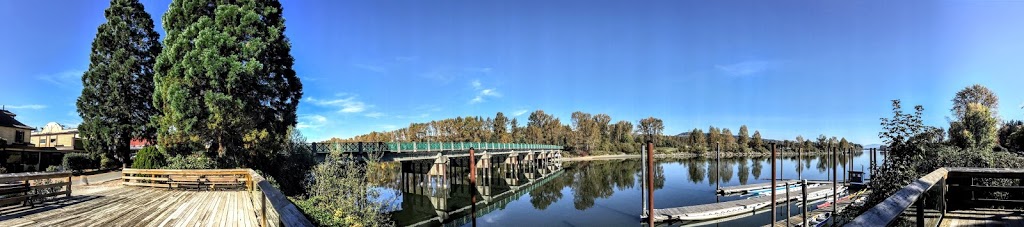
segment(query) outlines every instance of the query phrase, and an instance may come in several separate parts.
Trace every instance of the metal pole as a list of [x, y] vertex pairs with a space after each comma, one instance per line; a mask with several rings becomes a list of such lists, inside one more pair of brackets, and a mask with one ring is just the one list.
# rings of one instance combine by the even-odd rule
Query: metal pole
[[789, 217], [791, 217], [791, 209], [790, 198], [791, 200], [790, 194], [790, 190], [789, 188], [790, 184], [787, 180], [787, 182], [785, 182], [786, 194], [786, 203], [787, 207], [786, 225], [789, 226], [789, 222], [788, 221]]
[[721, 190], [720, 183], [721, 176], [720, 169], [721, 171], [720, 164], [720, 142], [716, 142], [716, 161], [715, 165], [716, 171], [716, 202], [720, 202], [720, 197], [717, 190]]
[[647, 182], [649, 190], [647, 191], [648, 195], [648, 227], [654, 227], [653, 211], [654, 203], [653, 198], [654, 184], [653, 173], [654, 163], [653, 159], [654, 147], [653, 142], [649, 140], [647, 143], [647, 161], [649, 168], [647, 168], [647, 172], [648, 180]]
[[[643, 182], [644, 182], [641, 186], [641, 196], [643, 207], [642, 206], [643, 212], [642, 210], [643, 214], [649, 216], [647, 212], [647, 196], [646, 192], [647, 188], [646, 187], [647, 177], [646, 173], [648, 167], [646, 162], [642, 162], [642, 173], [645, 173], [641, 176], [643, 177]], [[641, 157], [646, 157], [646, 155], [647, 151], [645, 146], [641, 146]]]
[[771, 222], [768, 224], [773, 226], [777, 219], [776, 204], [777, 199], [776, 196], [776, 172], [777, 168], [776, 163], [776, 147], [775, 143], [772, 143], [771, 160], [771, 168], [772, 166], [771, 175]]
[[832, 149], [832, 153], [833, 185], [833, 203], [831, 204], [833, 212], [832, 213], [832, 218], [830, 218], [833, 226], [835, 226], [836, 222], [835, 216], [837, 213], [838, 190], [837, 171], [837, 154], [836, 149]]
[[802, 208], [802, 225], [800, 225], [804, 227], [808, 226], [807, 213], [808, 206], [807, 199], [807, 182], [806, 178], [801, 180], [802, 188]]

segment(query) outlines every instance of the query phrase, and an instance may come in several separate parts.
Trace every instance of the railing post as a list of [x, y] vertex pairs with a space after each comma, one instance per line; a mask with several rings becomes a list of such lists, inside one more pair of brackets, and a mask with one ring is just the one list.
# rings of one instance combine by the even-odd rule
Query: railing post
[[[72, 183], [72, 175], [74, 174], [68, 173], [68, 183], [66, 187], [67, 192], [66, 195], [68, 197], [70, 197], [72, 189], [71, 187]], [[82, 177], [86, 177], [84, 174]]]
[[918, 198], [916, 202], [915, 200], [916, 212], [916, 226], [920, 227], [924, 227], [924, 200], [926, 197], [926, 193], [922, 193]]
[[940, 213], [941, 211], [941, 216], [944, 217], [946, 213], [947, 209], [947, 201], [946, 194], [948, 189], [947, 188], [946, 183], [948, 175], [948, 174], [942, 178], [939, 183], [940, 185], [940, 198], [941, 208]]
[[266, 195], [261, 192], [260, 191], [261, 197], [261, 213], [262, 213], [261, 217], [261, 221], [262, 225], [260, 225], [265, 227], [268, 226], [267, 222]]
[[417, 150], [416, 142], [414, 142], [416, 141], [412, 142], [413, 150], [413, 152], [416, 152]]

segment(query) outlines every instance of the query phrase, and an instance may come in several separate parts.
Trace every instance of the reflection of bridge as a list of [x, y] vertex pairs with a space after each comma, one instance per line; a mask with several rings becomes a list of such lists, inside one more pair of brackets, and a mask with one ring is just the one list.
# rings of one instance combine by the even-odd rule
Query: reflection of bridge
[[561, 164], [548, 158], [536, 159], [527, 159], [526, 155], [517, 156], [509, 153], [483, 155], [477, 162], [477, 181], [475, 185], [470, 184], [468, 157], [453, 157], [446, 163], [441, 163], [436, 160], [422, 159], [401, 162], [401, 172], [402, 210], [392, 214], [398, 225], [405, 226], [459, 226], [471, 222], [474, 218], [505, 207], [510, 202], [561, 174]]
[[339, 151], [344, 153], [365, 154], [382, 154], [383, 161], [399, 161], [433, 159], [440, 157], [468, 157], [470, 149], [476, 149], [475, 156], [496, 155], [507, 155], [515, 157], [522, 155], [528, 160], [553, 158], [560, 157], [562, 147], [553, 145], [506, 143], [455, 142], [347, 142], [343, 143], [312, 143], [311, 147], [321, 161], [332, 151]]

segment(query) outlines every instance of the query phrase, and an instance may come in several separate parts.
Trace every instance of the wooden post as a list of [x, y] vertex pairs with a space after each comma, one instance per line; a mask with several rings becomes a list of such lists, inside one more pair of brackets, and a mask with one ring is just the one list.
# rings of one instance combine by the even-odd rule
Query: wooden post
[[802, 188], [802, 225], [800, 225], [804, 227], [808, 226], [807, 211], [808, 207], [807, 198], [807, 182], [806, 178], [801, 180]]
[[777, 187], [776, 178], [776, 173], [777, 169], [776, 164], [776, 144], [772, 142], [771, 159], [771, 189], [770, 187], [771, 193], [771, 222], [768, 224], [773, 226], [777, 219], [776, 204], [777, 199], [776, 196], [776, 185]]
[[262, 226], [268, 226], [267, 221], [266, 197], [261, 191], [260, 195], [261, 199], [261, 211], [262, 215], [261, 216], [261, 220]]
[[72, 186], [72, 175], [69, 171], [68, 176], [68, 182], [67, 180], [68, 186], [67, 184], [66, 189], [67, 191], [66, 196], [69, 197], [71, 196], [72, 189], [71, 184]]
[[654, 205], [653, 194], [654, 188], [653, 169], [655, 168], [653, 159], [654, 159], [653, 152], [654, 154], [654, 146], [652, 141], [648, 140], [647, 143], [647, 161], [649, 168], [647, 168], [647, 173], [646, 173], [648, 177], [647, 182], [649, 190], [648, 191], [648, 227], [654, 227], [654, 217], [653, 209]]
[[916, 211], [916, 226], [920, 227], [924, 227], [924, 219], [925, 221], [924, 214], [924, 201], [926, 197], [922, 194], [923, 195], [918, 197], [917, 201], [915, 201]]
[[469, 176], [470, 181], [470, 185], [476, 186], [476, 170], [475, 155], [475, 151], [473, 147], [470, 147], [469, 152], [469, 159], [470, 165], [469, 163], [470, 169], [470, 178]]

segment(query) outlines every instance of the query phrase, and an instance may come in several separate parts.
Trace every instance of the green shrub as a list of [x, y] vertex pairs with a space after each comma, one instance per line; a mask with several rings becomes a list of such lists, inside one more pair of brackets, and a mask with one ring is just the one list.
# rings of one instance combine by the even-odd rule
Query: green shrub
[[47, 166], [46, 172], [58, 172], [62, 171], [59, 166], [49, 166], [48, 168]]
[[216, 162], [201, 152], [197, 151], [189, 155], [178, 155], [171, 157], [167, 160], [167, 165], [163, 168], [168, 169], [212, 169], [216, 167]]
[[371, 182], [376, 174], [372, 172], [375, 168], [367, 168], [367, 166], [374, 166], [377, 160], [371, 158], [365, 162], [355, 161], [337, 151], [332, 151], [325, 161], [315, 166], [311, 172], [313, 180], [307, 185], [308, 197], [304, 200], [294, 202], [314, 223], [320, 226], [385, 226], [391, 224], [387, 212], [395, 198], [383, 198], [379, 190], [374, 190]]
[[88, 154], [80, 153], [69, 153], [64, 155], [62, 162], [62, 165], [67, 169], [77, 173], [81, 173], [83, 169], [87, 169], [91, 165], [93, 161]]
[[120, 167], [121, 163], [121, 162], [106, 155], [102, 155], [100, 158], [100, 167], [103, 169], [114, 169]]
[[145, 169], [158, 169], [164, 167], [167, 163], [165, 155], [155, 147], [151, 146], [144, 148], [137, 153], [135, 158], [132, 164], [132, 168]]

